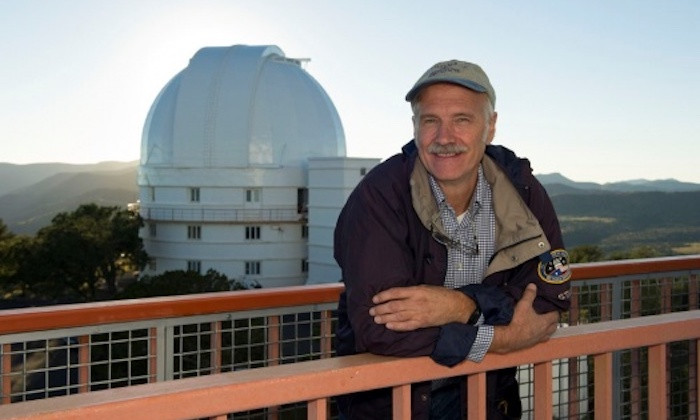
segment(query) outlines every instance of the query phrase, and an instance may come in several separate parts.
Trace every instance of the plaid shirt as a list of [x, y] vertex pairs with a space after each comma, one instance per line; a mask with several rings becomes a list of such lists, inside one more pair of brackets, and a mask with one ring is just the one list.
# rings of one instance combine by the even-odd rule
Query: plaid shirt
[[[429, 180], [432, 191], [437, 203], [441, 219], [447, 235], [450, 239], [450, 243], [446, 244], [448, 265], [444, 283], [445, 287], [453, 289], [470, 284], [481, 283], [490, 260], [494, 253], [495, 243], [495, 231], [496, 223], [492, 205], [492, 191], [483, 174], [483, 169], [479, 165], [477, 182], [475, 190], [466, 213], [462, 215], [456, 215], [454, 210], [447, 201], [436, 180], [431, 175]], [[483, 314], [477, 323], [478, 329], [476, 339], [468, 355], [468, 359], [477, 362], [481, 361], [487, 352], [492, 342], [494, 331], [493, 326], [483, 324]]]

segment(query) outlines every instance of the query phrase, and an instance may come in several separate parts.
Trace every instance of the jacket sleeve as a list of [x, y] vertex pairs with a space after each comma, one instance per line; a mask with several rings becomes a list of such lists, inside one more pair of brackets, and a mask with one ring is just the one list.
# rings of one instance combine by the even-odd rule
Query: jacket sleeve
[[[451, 367], [465, 360], [469, 354], [477, 335], [478, 327], [472, 325], [456, 323], [451, 323], [441, 327], [439, 336], [431, 358], [437, 363]], [[477, 303], [484, 317], [484, 325], [506, 325], [511, 321], [514, 309], [514, 301], [504, 290], [497, 286], [481, 284], [470, 284], [458, 289]]]
[[568, 310], [570, 305], [570, 284], [571, 272], [568, 254], [565, 248], [559, 222], [552, 203], [546, 191], [536, 178], [532, 176], [528, 204], [532, 212], [537, 218], [551, 245], [551, 250], [526, 263], [522, 270], [530, 280], [522, 286], [523, 290], [527, 283], [534, 282], [538, 288], [538, 295], [533, 305], [538, 314], [554, 311], [564, 312]]
[[409, 227], [406, 211], [398, 198], [400, 193], [387, 188], [379, 188], [374, 184], [363, 182], [352, 193], [339, 217], [335, 233], [335, 257], [341, 268], [345, 288], [347, 317], [354, 333], [356, 351], [399, 356], [424, 356], [432, 353], [439, 331], [437, 327], [420, 329], [409, 332], [398, 332], [389, 330], [385, 326], [376, 324], [369, 314], [369, 310], [373, 305], [371, 299], [376, 293], [393, 287], [417, 285], [423, 280], [414, 278], [414, 267], [421, 262], [408, 244]]
[[484, 317], [484, 323], [488, 325], [506, 325], [511, 321], [514, 310], [514, 300], [499, 287], [494, 285], [478, 284], [469, 284], [458, 289], [473, 300], [478, 306]]
[[[570, 303], [570, 286], [569, 281], [571, 274], [567, 253], [565, 248], [559, 223], [554, 207], [545, 189], [533, 174], [528, 159], [519, 158], [511, 151], [505, 147], [489, 145], [486, 153], [497, 162], [516, 188], [531, 211], [537, 219], [551, 246], [548, 252], [530, 260], [502, 275], [496, 282], [507, 285], [503, 288], [515, 301], [519, 300], [527, 284], [534, 283], [538, 286], [538, 294], [533, 305], [538, 314], [554, 311], [562, 312], [568, 310]], [[546, 263], [549, 258], [555, 258], [564, 264], [565, 273], [548, 277]]]

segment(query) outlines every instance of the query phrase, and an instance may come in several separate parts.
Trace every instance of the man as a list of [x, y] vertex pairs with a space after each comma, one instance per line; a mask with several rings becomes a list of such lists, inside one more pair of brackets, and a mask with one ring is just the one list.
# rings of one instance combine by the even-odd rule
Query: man
[[[341, 268], [346, 288], [339, 301], [338, 355], [366, 352], [399, 356], [431, 356], [437, 363], [452, 366], [466, 359], [480, 361], [486, 352], [505, 353], [546, 341], [556, 329], [559, 313], [568, 309], [570, 272], [557, 218], [547, 194], [533, 175], [529, 163], [504, 147], [491, 145], [496, 128], [495, 92], [482, 68], [474, 64], [453, 60], [436, 64], [419, 79], [406, 97], [413, 109], [414, 140], [404, 146], [401, 153], [388, 159], [369, 172], [352, 193], [340, 215], [335, 232], [335, 257]], [[465, 378], [412, 385], [413, 419], [439, 419], [464, 418]], [[488, 373], [488, 418], [520, 418], [521, 410], [514, 367]], [[338, 401], [342, 416], [349, 419], [391, 419], [391, 398], [388, 389], [343, 396]]]

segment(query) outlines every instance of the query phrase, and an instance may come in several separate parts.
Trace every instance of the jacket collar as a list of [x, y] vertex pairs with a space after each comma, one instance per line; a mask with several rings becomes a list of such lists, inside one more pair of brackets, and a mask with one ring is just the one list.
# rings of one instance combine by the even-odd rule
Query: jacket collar
[[[549, 250], [551, 247], [537, 219], [523, 200], [505, 173], [489, 155], [483, 155], [482, 164], [485, 178], [491, 187], [493, 195], [493, 208], [496, 220], [496, 235], [495, 254], [486, 274], [514, 267]], [[415, 155], [415, 162], [410, 178], [410, 184], [413, 207], [421, 222], [428, 231], [446, 235], [439, 213], [436, 201], [430, 188], [428, 172], [419, 158]]]

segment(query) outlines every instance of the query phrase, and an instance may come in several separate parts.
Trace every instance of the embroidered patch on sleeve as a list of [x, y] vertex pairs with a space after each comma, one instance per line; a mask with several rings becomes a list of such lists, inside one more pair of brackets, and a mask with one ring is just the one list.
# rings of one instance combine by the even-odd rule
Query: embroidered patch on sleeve
[[567, 251], [563, 249], [558, 249], [544, 254], [540, 255], [540, 261], [538, 265], [538, 276], [544, 281], [551, 284], [561, 284], [567, 282], [571, 276], [571, 271], [569, 267], [569, 257]]

